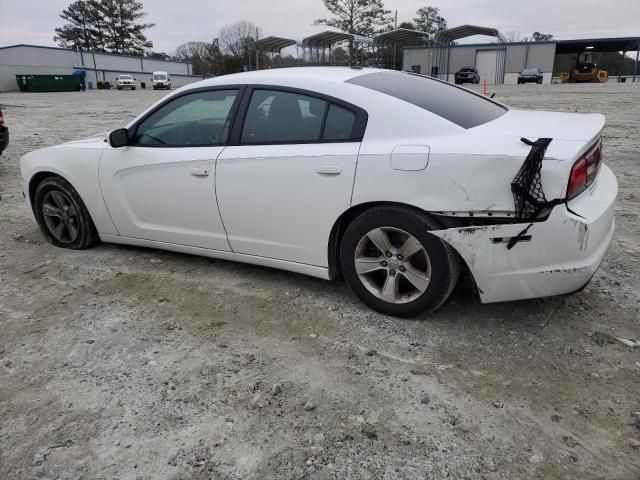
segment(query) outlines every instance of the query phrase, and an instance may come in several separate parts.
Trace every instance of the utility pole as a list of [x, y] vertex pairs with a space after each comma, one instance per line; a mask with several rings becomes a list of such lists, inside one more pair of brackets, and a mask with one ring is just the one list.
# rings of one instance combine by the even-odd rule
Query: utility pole
[[256, 70], [259, 70], [259, 52], [257, 47], [257, 43], [259, 35], [259, 31], [257, 26], [256, 29]]
[[[393, 44], [393, 60], [392, 69], [395, 70], [396, 68], [396, 56], [397, 44], [395, 41]], [[397, 27], [398, 11], [396, 9], [395, 14], [394, 25], [394, 29], [397, 29]]]

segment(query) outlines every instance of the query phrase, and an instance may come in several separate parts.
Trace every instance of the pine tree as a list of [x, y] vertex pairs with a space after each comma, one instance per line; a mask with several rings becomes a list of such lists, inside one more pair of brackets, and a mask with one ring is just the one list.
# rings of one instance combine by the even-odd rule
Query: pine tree
[[68, 22], [62, 27], [56, 28], [54, 39], [61, 46], [65, 48], [69, 48], [90, 50], [95, 48], [95, 44], [89, 30], [90, 26], [89, 10], [91, 8], [88, 1], [84, 0], [76, 0], [60, 13], [60, 17]]
[[352, 34], [367, 36], [372, 36], [385, 25], [390, 22], [389, 16], [391, 12], [385, 9], [382, 0], [322, 0], [325, 6], [334, 17], [318, 19], [313, 24], [330, 26]]
[[[325, 25], [337, 28], [345, 32], [356, 35], [371, 37], [376, 33], [383, 30], [385, 26], [390, 23], [390, 11], [385, 9], [382, 0], [322, 0], [325, 6], [333, 16], [330, 18], [324, 18], [315, 20], [314, 25]], [[349, 41], [349, 53], [350, 63], [353, 64], [354, 52], [354, 46], [352, 41]]]
[[414, 20], [416, 29], [433, 35], [447, 28], [447, 22], [445, 18], [439, 15], [440, 11], [438, 7], [425, 6], [421, 8], [416, 12], [417, 16]]
[[140, 19], [146, 15], [141, 2], [134, 0], [77, 0], [64, 10], [60, 17], [69, 22], [62, 27], [55, 29], [56, 34], [54, 38], [60, 46], [74, 48], [82, 48], [86, 50], [106, 51], [111, 53], [140, 55], [146, 53], [153, 47], [153, 43], [146, 38], [143, 31], [155, 25], [150, 23], [139, 23]]

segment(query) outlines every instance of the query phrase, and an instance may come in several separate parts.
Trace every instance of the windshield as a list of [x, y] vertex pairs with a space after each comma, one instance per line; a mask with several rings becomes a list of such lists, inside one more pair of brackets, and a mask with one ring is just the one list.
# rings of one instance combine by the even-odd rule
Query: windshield
[[167, 75], [165, 74], [154, 74], [153, 76], [153, 80], [165, 80], [167, 79]]
[[524, 75], [537, 75], [538, 73], [538, 69], [525, 69], [523, 72]]
[[472, 68], [463, 68], [459, 71], [464, 72], [472, 72], [475, 70]]
[[128, 75], [120, 75], [119, 78], [123, 80], [132, 80], [132, 76]]
[[389, 95], [427, 110], [441, 117], [466, 129], [474, 127], [491, 121], [506, 113], [507, 108], [502, 105], [474, 92], [433, 78], [411, 73], [390, 72], [369, 73], [351, 79], [347, 82], [358, 85]]

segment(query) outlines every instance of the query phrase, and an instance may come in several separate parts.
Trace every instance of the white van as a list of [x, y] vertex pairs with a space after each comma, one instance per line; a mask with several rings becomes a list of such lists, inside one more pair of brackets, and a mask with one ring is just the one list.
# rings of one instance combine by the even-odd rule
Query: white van
[[167, 71], [154, 71], [152, 75], [151, 83], [154, 90], [161, 89], [171, 89], [171, 80]]

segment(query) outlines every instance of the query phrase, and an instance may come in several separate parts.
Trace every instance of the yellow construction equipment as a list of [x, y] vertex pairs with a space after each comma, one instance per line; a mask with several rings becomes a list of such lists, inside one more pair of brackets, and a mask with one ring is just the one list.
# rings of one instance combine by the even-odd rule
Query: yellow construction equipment
[[576, 64], [569, 73], [561, 71], [560, 78], [561, 83], [606, 83], [608, 80], [608, 73], [606, 70], [598, 68], [596, 62], [595, 64], [594, 52], [583, 52], [578, 55]]

